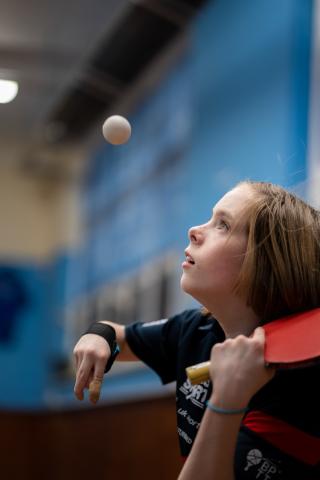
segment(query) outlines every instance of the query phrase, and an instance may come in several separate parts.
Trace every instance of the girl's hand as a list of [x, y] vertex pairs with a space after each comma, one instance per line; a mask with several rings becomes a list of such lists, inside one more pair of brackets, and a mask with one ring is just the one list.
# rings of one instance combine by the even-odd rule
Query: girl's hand
[[92, 403], [96, 403], [99, 397], [100, 387], [102, 383], [106, 364], [111, 354], [110, 348], [106, 340], [101, 336], [94, 334], [87, 334], [82, 336], [76, 345], [73, 352], [74, 354], [76, 374], [76, 378], [74, 390], [76, 396], [79, 400], [83, 400], [84, 396], [84, 390], [89, 388], [91, 383], [93, 388], [90, 388], [90, 400]]
[[266, 367], [264, 360], [264, 352], [265, 336], [263, 328], [259, 327], [255, 329], [253, 336], [249, 337], [240, 335], [232, 339], [228, 339], [223, 342], [214, 346], [211, 351], [211, 356], [210, 375], [213, 381], [214, 386], [212, 399], [213, 403], [225, 408], [239, 408], [246, 407], [252, 396], [269, 381], [272, 379], [275, 373], [275, 368]]

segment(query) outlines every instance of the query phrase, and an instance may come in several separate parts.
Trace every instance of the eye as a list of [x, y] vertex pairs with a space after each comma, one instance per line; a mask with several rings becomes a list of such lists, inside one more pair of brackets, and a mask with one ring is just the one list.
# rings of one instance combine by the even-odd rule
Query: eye
[[228, 231], [230, 230], [230, 226], [223, 220], [222, 219], [218, 219], [215, 223], [216, 224], [216, 228], [221, 229]]

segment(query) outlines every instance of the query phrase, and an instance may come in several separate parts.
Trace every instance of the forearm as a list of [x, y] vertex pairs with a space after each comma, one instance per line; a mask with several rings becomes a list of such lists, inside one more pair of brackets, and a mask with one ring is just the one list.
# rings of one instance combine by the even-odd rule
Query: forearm
[[137, 361], [139, 360], [132, 351], [129, 346], [126, 340], [125, 331], [125, 326], [109, 321], [101, 321], [101, 323], [104, 323], [109, 325], [113, 327], [116, 333], [116, 336], [117, 342], [120, 348], [120, 352], [116, 359], [118, 361]]
[[[204, 415], [196, 438], [190, 454], [181, 472], [178, 480], [208, 480], [234, 480], [234, 457], [237, 438], [243, 414], [235, 414], [229, 415], [216, 413], [208, 409]], [[216, 400], [212, 398], [212, 404]]]

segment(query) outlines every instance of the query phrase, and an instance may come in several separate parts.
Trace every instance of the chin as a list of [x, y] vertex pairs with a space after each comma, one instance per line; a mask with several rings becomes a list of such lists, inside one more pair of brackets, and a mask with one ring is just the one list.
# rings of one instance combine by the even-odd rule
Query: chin
[[191, 296], [197, 301], [201, 303], [202, 303], [199, 298], [198, 291], [197, 293], [197, 289], [193, 284], [192, 286], [192, 282], [182, 276], [181, 280], [180, 281], [181, 290], [185, 293]]
[[180, 282], [180, 286], [182, 290], [183, 291], [188, 294], [192, 295], [192, 286], [191, 286], [189, 281], [182, 275]]

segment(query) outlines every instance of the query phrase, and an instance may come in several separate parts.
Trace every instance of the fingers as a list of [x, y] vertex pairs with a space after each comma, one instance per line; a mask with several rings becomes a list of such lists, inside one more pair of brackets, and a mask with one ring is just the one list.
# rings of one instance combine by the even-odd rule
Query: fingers
[[95, 378], [90, 382], [89, 387], [89, 399], [91, 403], [96, 404], [98, 401], [100, 397], [100, 393], [102, 384], [102, 380], [100, 379]]
[[101, 360], [96, 363], [93, 378], [89, 385], [89, 399], [91, 403], [96, 404], [100, 398], [100, 394], [103, 378], [104, 377], [105, 361]]
[[100, 395], [101, 388], [103, 380], [105, 365], [105, 356], [101, 356], [95, 359], [95, 363], [90, 359], [88, 357], [84, 357], [81, 362], [77, 372], [75, 385], [74, 392], [78, 400], [84, 400], [84, 390], [89, 388], [89, 399], [94, 405], [98, 402]]
[[74, 392], [78, 400], [83, 400], [84, 396], [84, 389], [85, 389], [89, 379], [90, 373], [92, 369], [92, 362], [90, 361], [86, 358], [84, 358], [81, 362], [76, 375], [76, 380], [74, 388]]
[[77, 399], [82, 400], [84, 399], [84, 393], [85, 389], [89, 389], [89, 396], [91, 403], [96, 403], [99, 398], [101, 386], [103, 379], [105, 366], [110, 355], [110, 347], [104, 338], [94, 334], [86, 334], [80, 339], [74, 349], [74, 358], [76, 373], [76, 379], [74, 388], [74, 392]]
[[263, 328], [261, 327], [257, 327], [254, 331], [252, 338], [253, 338], [264, 344], [265, 342], [265, 332]]

